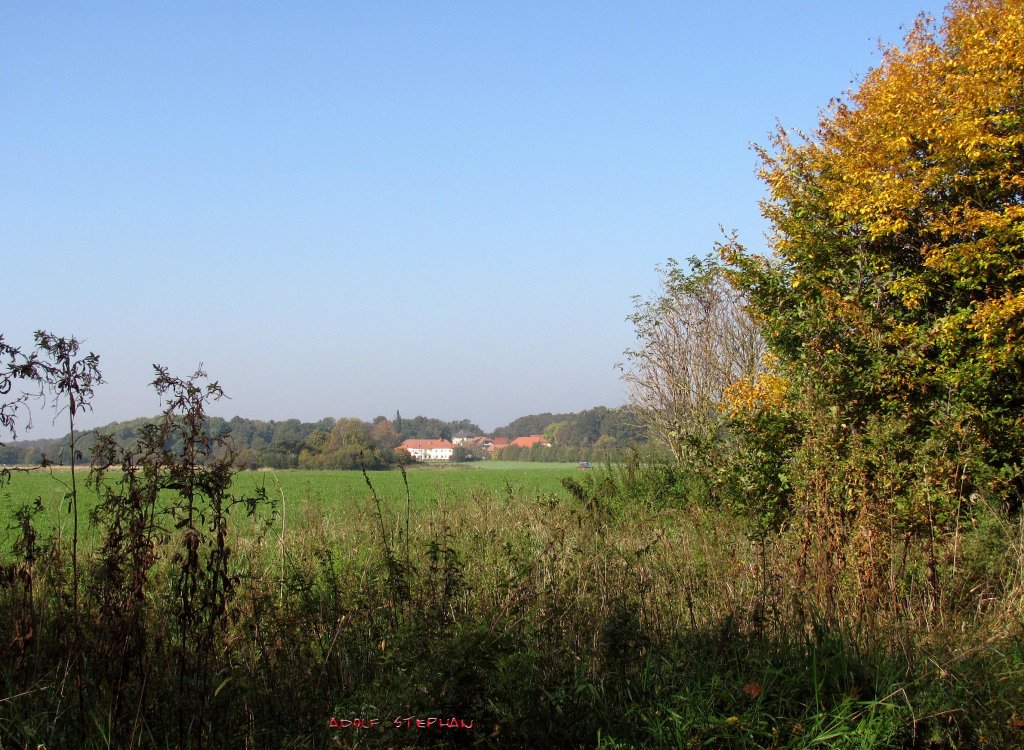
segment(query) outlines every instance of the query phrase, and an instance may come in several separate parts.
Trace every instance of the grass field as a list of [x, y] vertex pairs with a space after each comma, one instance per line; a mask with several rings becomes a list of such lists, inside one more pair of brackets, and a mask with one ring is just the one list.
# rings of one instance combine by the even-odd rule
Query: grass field
[[[565, 477], [581, 474], [575, 463], [479, 462], [466, 464], [413, 466], [407, 470], [408, 492], [400, 470], [367, 472], [385, 514], [404, 514], [407, 501], [413, 514], [435, 507], [439, 504], [498, 498], [564, 498], [566, 494], [561, 481]], [[239, 472], [235, 477], [234, 492], [237, 496], [250, 495], [261, 486], [278, 503], [275, 530], [285, 521], [290, 529], [300, 529], [309, 523], [340, 521], [373, 509], [373, 497], [362, 471], [337, 471], [267, 470]], [[16, 533], [13, 527], [15, 509], [39, 499], [43, 509], [35, 519], [36, 528], [44, 534], [70, 535], [72, 521], [65, 495], [70, 490], [70, 471], [63, 467], [15, 472], [0, 490], [0, 560], [9, 555]], [[83, 469], [77, 477], [83, 543], [87, 546], [96, 541], [96, 536], [85, 521], [98, 502], [97, 493], [85, 483], [88, 472]]]
[[[814, 603], [814, 579], [804, 577], [800, 529], [758, 543], [741, 517], [685, 499], [686, 483], [666, 466], [613, 466], [582, 472], [573, 465], [495, 463], [409, 469], [408, 494], [400, 471], [369, 473], [379, 504], [359, 471], [246, 471], [233, 477], [236, 495], [262, 487], [278, 501], [270, 535], [258, 536], [232, 513], [222, 558], [208, 521], [196, 529], [144, 531], [141, 545], [107, 522], [108, 548], [98, 549], [99, 530], [85, 526], [76, 606], [66, 493], [68, 471], [18, 473], [0, 492], [0, 513], [9, 527], [15, 507], [40, 497], [40, 545], [15, 555], [16, 532], [5, 528], [0, 545], [0, 747], [164, 748], [171, 747], [412, 748], [688, 748], [954, 750], [1021, 747], [1024, 740], [1024, 647], [1019, 636], [1024, 534], [996, 514], [978, 517], [979, 542], [965, 540], [957, 549], [963, 591], [975, 591], [976, 571], [990, 582], [984, 607], [950, 596], [940, 617], [909, 609], [896, 625], [858, 629]], [[396, 717], [443, 717], [474, 723], [465, 730], [394, 730]], [[907, 577], [907, 592], [920, 591], [927, 568], [917, 563]], [[86, 489], [79, 499], [83, 516], [98, 500]], [[354, 719], [380, 720], [377, 729], [352, 729]], [[845, 612], [855, 612], [856, 595], [840, 591]], [[193, 564], [187, 554], [189, 539], [199, 540]]]

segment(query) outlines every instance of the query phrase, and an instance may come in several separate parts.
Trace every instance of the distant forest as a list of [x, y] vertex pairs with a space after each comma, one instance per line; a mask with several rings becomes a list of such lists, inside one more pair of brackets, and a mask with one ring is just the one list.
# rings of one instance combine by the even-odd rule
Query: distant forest
[[[229, 420], [213, 417], [206, 420], [210, 437], [229, 437], [242, 468], [311, 469], [387, 468], [411, 460], [396, 448], [404, 439], [452, 439], [458, 436], [480, 436], [488, 434], [470, 420], [447, 421], [421, 416], [405, 419], [398, 412], [391, 419], [379, 415], [371, 423], [355, 418], [326, 418], [316, 422], [251, 420], [237, 416]], [[614, 459], [623, 451], [647, 441], [625, 408], [597, 407], [577, 413], [554, 414], [550, 413], [523, 416], [489, 434], [510, 439], [541, 433], [551, 446], [505, 447], [494, 456], [500, 460], [565, 461]], [[70, 435], [61, 438], [19, 441], [0, 446], [0, 465], [37, 465], [45, 461], [63, 465], [70, 461]], [[156, 418], [142, 418], [110, 424], [78, 435], [79, 452], [87, 459], [99, 433], [111, 435], [122, 445], [131, 445], [145, 426], [154, 423]], [[456, 451], [456, 460], [477, 460], [490, 457], [485, 453], [469, 448]]]

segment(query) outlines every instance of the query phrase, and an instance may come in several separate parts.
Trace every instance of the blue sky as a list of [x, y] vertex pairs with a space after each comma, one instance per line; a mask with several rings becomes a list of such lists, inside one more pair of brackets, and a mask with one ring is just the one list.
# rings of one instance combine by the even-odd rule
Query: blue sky
[[[820, 110], [879, 62], [878, 42], [897, 43], [920, 10], [941, 16], [942, 4], [885, 0], [838, 2], [185, 2], [57, 3], [13, 0], [0, 6], [0, 263], [4, 283], [1, 331], [9, 343], [27, 345], [35, 328], [78, 337], [100, 356], [105, 379], [85, 426], [157, 413], [160, 404], [147, 386], [157, 362], [184, 376], [201, 362], [231, 397], [213, 413], [267, 419], [392, 415], [469, 418], [489, 430], [524, 414], [621, 405], [627, 397], [615, 366], [635, 340], [628, 321], [633, 295], [656, 290], [658, 263], [705, 252], [730, 228], [753, 250], [765, 247], [752, 142], [765, 143], [774, 125], [813, 130]], [[36, 410], [31, 438], [60, 433], [49, 412]]]

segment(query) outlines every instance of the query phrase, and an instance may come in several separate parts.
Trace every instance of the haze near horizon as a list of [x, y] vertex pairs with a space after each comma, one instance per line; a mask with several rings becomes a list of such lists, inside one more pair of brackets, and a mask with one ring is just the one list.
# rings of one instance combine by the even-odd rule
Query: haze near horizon
[[[881, 60], [877, 42], [897, 43], [919, 10], [941, 15], [942, 4], [874, 0], [859, 4], [641, 3], [274, 3], [78, 4], [12, 2], [0, 14], [0, 223], [5, 289], [3, 333], [9, 343], [27, 347], [36, 328], [79, 338], [100, 356], [104, 378], [83, 428], [155, 414], [161, 405], [148, 386], [156, 362], [183, 376], [202, 365], [230, 396], [210, 413], [268, 420], [417, 415], [474, 421], [488, 431], [526, 414], [622, 405], [627, 395], [614, 366], [632, 344], [632, 296], [655, 291], [658, 263], [708, 252], [726, 227], [751, 249], [765, 249], [752, 142], [765, 143], [776, 124], [813, 131], [819, 110]], [[66, 424], [37, 409], [29, 439], [62, 435]]]

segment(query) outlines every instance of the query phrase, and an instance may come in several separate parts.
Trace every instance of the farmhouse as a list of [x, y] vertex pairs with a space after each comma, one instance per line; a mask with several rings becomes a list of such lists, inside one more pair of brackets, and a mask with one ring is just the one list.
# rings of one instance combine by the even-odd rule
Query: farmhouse
[[398, 448], [405, 451], [413, 458], [419, 460], [450, 460], [454, 450], [453, 444], [447, 440], [433, 439], [406, 439]]
[[493, 453], [498, 450], [511, 444], [508, 438], [500, 437], [496, 437], [489, 441], [491, 444], [484, 446], [489, 453]]

